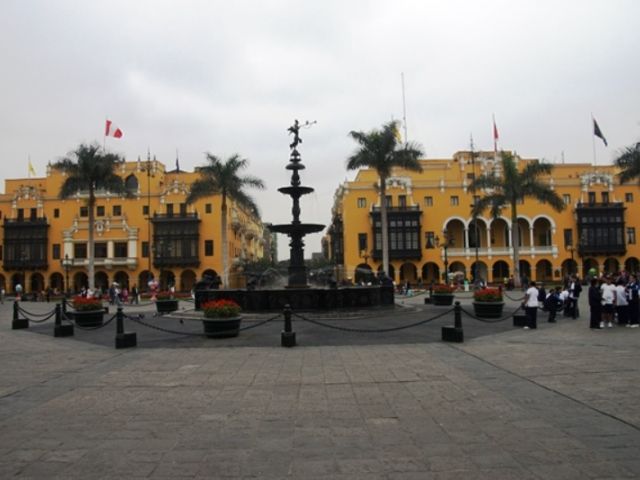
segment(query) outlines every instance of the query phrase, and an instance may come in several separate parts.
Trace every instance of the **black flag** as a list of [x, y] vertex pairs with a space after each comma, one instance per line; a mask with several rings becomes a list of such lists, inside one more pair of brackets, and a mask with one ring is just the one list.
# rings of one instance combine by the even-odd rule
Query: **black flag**
[[609, 146], [606, 139], [602, 133], [598, 124], [594, 117], [593, 119], [594, 135], [600, 138], [601, 138], [604, 143], [605, 146]]

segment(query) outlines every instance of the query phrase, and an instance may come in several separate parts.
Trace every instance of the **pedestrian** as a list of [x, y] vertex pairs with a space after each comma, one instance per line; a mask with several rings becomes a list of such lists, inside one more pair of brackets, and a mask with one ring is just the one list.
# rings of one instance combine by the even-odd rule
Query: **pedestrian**
[[549, 313], [548, 318], [548, 323], [555, 323], [557, 311], [561, 309], [563, 305], [563, 302], [560, 297], [561, 288], [562, 287], [558, 286], [551, 289], [546, 297], [544, 302], [545, 308]]
[[627, 298], [626, 289], [623, 276], [618, 281], [615, 290], [616, 297], [615, 298], [615, 308], [617, 315], [617, 321], [618, 325], [630, 326], [629, 319], [629, 306]]
[[600, 323], [600, 328], [605, 328], [605, 323], [608, 328], [613, 328], [613, 321], [615, 302], [616, 298], [615, 287], [612, 283], [611, 277], [607, 275], [605, 282], [601, 287], [602, 305], [602, 319]]
[[1, 304], [4, 304], [5, 297], [6, 295], [6, 291], [4, 287], [3, 286], [0, 290], [0, 300]]
[[582, 290], [580, 282], [576, 275], [572, 275], [570, 280], [568, 289], [569, 291], [569, 305], [568, 312], [570, 316], [575, 320], [578, 316], [578, 302], [579, 296]]
[[541, 281], [538, 285], [538, 300], [543, 310], [547, 310], [546, 309], [545, 301], [547, 297], [547, 293], [542, 282]]
[[638, 328], [640, 323], [640, 285], [639, 285], [635, 274], [631, 274], [629, 283], [627, 285], [627, 297], [629, 305], [629, 326], [632, 328]]
[[136, 284], [134, 284], [131, 290], [131, 303], [139, 304], [139, 294], [138, 289]]
[[523, 327], [526, 329], [537, 329], [537, 311], [539, 306], [538, 297], [538, 290], [535, 281], [531, 281], [529, 287], [525, 293], [523, 304], [527, 318], [527, 326]]
[[590, 328], [596, 330], [603, 328], [602, 319], [602, 311], [603, 307], [602, 302], [602, 293], [598, 284], [598, 280], [594, 276], [591, 280], [588, 292], [588, 298], [590, 309]]

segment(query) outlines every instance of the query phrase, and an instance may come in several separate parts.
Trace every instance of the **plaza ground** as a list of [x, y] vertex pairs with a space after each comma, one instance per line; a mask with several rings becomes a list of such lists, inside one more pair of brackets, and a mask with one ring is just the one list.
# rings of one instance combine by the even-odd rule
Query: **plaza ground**
[[[462, 345], [440, 342], [440, 326], [453, 323], [453, 314], [417, 327], [382, 334], [335, 331], [298, 319], [294, 321], [299, 346], [291, 349], [279, 347], [282, 318], [243, 333], [237, 339], [215, 340], [165, 333], [127, 320], [126, 329], [138, 331], [138, 348], [114, 350], [114, 323], [96, 332], [77, 332], [73, 338], [54, 338], [52, 321], [23, 330], [11, 330], [11, 304], [0, 305], [0, 478], [52, 478], [69, 479], [163, 478], [458, 479], [607, 479], [640, 477], [640, 329], [613, 328], [595, 332], [588, 329], [587, 307], [582, 298], [582, 319], [546, 324], [546, 315], [540, 315], [538, 330], [514, 329], [509, 321], [489, 325], [463, 316], [466, 340]], [[399, 298], [395, 309], [307, 315], [328, 324], [361, 329], [397, 327], [433, 317], [448, 308], [424, 305], [423, 297]], [[195, 325], [155, 318], [149, 307], [126, 307], [131, 314], [143, 313], [145, 322], [164, 328], [200, 331]], [[52, 305], [25, 302], [22, 307], [35, 313], [50, 310]], [[268, 318], [262, 314], [247, 317], [246, 325]], [[508, 301], [507, 312], [517, 308], [516, 301]]]

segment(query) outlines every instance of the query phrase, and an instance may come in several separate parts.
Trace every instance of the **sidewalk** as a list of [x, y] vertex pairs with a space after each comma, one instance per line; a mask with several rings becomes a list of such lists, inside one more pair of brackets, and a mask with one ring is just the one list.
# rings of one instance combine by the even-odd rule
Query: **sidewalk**
[[[502, 332], [480, 335], [464, 344], [418, 343], [306, 346], [286, 349], [275, 346], [224, 347], [214, 342], [122, 350], [108, 346], [25, 331], [11, 331], [8, 306], [3, 305], [0, 326], [0, 478], [50, 478], [71, 479], [160, 478], [449, 479], [607, 479], [640, 477], [640, 331], [618, 328], [595, 332], [588, 330], [585, 305], [581, 321], [566, 320], [535, 330], [505, 328]], [[417, 308], [422, 299], [398, 299]]]

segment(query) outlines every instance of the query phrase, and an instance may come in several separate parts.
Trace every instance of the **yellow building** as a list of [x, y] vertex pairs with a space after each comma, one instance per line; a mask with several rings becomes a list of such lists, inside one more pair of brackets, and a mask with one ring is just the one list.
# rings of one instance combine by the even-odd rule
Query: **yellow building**
[[[493, 219], [488, 210], [474, 222], [470, 212], [474, 195], [482, 196], [482, 191], [473, 192], [468, 188], [475, 175], [490, 174], [500, 175], [500, 163], [493, 152], [476, 152], [472, 163], [470, 151], [462, 151], [447, 159], [421, 160], [422, 173], [396, 169], [387, 181], [387, 195], [390, 259], [390, 276], [397, 282], [429, 282], [444, 278], [445, 264], [451, 273], [459, 272], [470, 280], [476, 271], [479, 278], [497, 283], [513, 274], [510, 209], [504, 209], [500, 217]], [[520, 273], [534, 280], [559, 283], [569, 272], [584, 276], [591, 271], [612, 272], [624, 269], [634, 272], [639, 270], [640, 248], [636, 241], [636, 228], [640, 222], [640, 210], [635, 200], [640, 193], [637, 183], [620, 185], [614, 167], [585, 164], [556, 164], [551, 176], [543, 179], [564, 201], [566, 208], [559, 214], [550, 206], [528, 198], [517, 207], [520, 238]], [[356, 281], [366, 280], [368, 271], [380, 269], [382, 259], [380, 217], [380, 200], [375, 186], [379, 181], [374, 169], [361, 169], [353, 180], [341, 184], [335, 194], [331, 225], [328, 231], [331, 258], [339, 265], [340, 275], [352, 277]], [[533, 160], [516, 157], [518, 168]]]
[[[222, 275], [220, 215], [221, 199], [220, 195], [204, 198], [190, 205], [185, 203], [191, 183], [199, 177], [198, 172], [167, 171], [164, 164], [154, 159], [145, 161], [122, 162], [116, 170], [134, 196], [128, 200], [106, 191], [97, 192], [95, 226], [95, 285], [103, 289], [116, 282], [131, 289], [135, 285], [144, 292], [151, 278], [159, 279], [162, 289], [174, 284], [178, 291], [189, 291], [204, 273]], [[87, 271], [88, 210], [86, 192], [79, 192], [75, 198], [60, 201], [58, 197], [64, 178], [62, 173], [48, 165], [46, 178], [6, 179], [4, 193], [0, 195], [0, 214], [3, 219], [0, 284], [8, 292], [13, 292], [19, 282], [27, 292], [40, 292], [48, 287], [62, 291], [69, 287], [75, 291], [88, 284]], [[243, 286], [242, 265], [263, 257], [266, 231], [258, 218], [228, 199], [229, 287]]]

